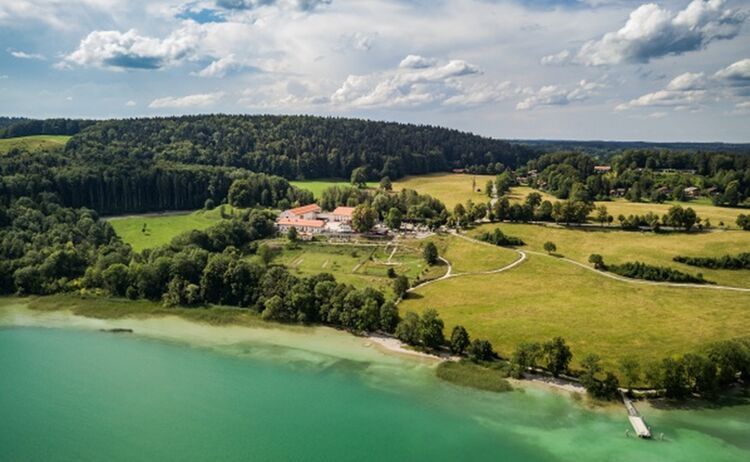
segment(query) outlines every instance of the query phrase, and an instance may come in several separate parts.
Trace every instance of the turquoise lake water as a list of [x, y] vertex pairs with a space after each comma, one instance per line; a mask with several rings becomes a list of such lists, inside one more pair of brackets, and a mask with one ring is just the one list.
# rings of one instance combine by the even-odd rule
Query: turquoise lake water
[[386, 460], [427, 461], [667, 461], [750, 461], [750, 405], [699, 411], [663, 411], [649, 408], [643, 413], [656, 432], [664, 432], [666, 441], [643, 441], [623, 436], [628, 425], [623, 409], [590, 410], [564, 395], [534, 388], [503, 394], [486, 393], [447, 385], [434, 379], [430, 367], [403, 360], [367, 361], [259, 343], [227, 343], [216, 349], [130, 335], [116, 335], [89, 330], [31, 327], [0, 327], [0, 461], [382, 461]]

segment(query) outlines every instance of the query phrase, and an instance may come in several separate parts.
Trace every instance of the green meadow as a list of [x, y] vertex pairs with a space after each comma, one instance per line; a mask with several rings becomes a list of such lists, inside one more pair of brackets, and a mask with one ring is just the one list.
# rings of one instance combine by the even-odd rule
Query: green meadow
[[[174, 237], [186, 231], [205, 229], [221, 221], [221, 206], [210, 211], [200, 210], [192, 212], [186, 212], [155, 214], [148, 214], [118, 217], [110, 217], [108, 220], [118, 235], [136, 251], [155, 247], [169, 243]], [[226, 214], [231, 214], [233, 209], [229, 206], [224, 206]]]
[[[320, 198], [323, 191], [333, 186], [352, 186], [349, 181], [342, 179], [319, 179], [317, 180], [308, 180], [290, 181], [289, 183], [299, 188], [311, 191], [316, 198]], [[367, 188], [378, 188], [378, 182], [367, 182]]]
[[470, 199], [476, 203], [489, 201], [489, 197], [484, 192], [486, 184], [489, 180], [494, 180], [495, 176], [487, 175], [457, 174], [448, 173], [435, 173], [423, 175], [406, 177], [393, 183], [394, 190], [413, 189], [423, 194], [427, 194], [442, 201], [450, 211], [458, 203], [465, 203]]
[[531, 255], [522, 264], [506, 272], [488, 275], [472, 275], [448, 279], [418, 288], [399, 305], [401, 312], [412, 311], [421, 312], [428, 308], [436, 308], [445, 322], [446, 336], [456, 324], [464, 325], [472, 337], [489, 339], [501, 355], [508, 357], [521, 341], [544, 341], [556, 336], [562, 336], [570, 346], [574, 355], [573, 366], [588, 353], [595, 353], [601, 356], [606, 367], [615, 372], [618, 359], [633, 356], [644, 364], [672, 355], [696, 350], [714, 341], [747, 335], [750, 330], [750, 293], [724, 291], [702, 288], [676, 288], [627, 283], [611, 279], [551, 256]]
[[543, 243], [550, 241], [556, 244], [558, 254], [586, 264], [590, 255], [595, 253], [603, 256], [606, 263], [619, 264], [636, 260], [655, 265], [672, 267], [680, 271], [693, 274], [701, 272], [705, 278], [718, 284], [742, 287], [750, 287], [750, 270], [716, 270], [694, 267], [672, 261], [676, 255], [703, 256], [707, 257], [746, 252], [750, 247], [750, 232], [735, 230], [687, 233], [664, 233], [625, 231], [613, 228], [590, 228], [584, 229], [568, 228], [555, 225], [517, 224], [504, 223], [502, 224], [485, 224], [471, 230], [466, 234], [476, 237], [483, 232], [499, 228], [503, 233], [521, 238], [527, 244], [521, 248], [543, 252]]
[[71, 136], [59, 135], [33, 135], [31, 136], [18, 137], [12, 138], [0, 139], [0, 154], [4, 154], [15, 148], [32, 152], [46, 149], [59, 148], [64, 147]]

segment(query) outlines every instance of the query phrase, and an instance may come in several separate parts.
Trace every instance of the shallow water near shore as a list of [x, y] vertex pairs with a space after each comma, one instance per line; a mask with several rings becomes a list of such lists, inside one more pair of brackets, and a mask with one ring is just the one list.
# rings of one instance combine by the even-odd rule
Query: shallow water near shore
[[[21, 306], [0, 308], [0, 460], [48, 461], [139, 460], [322, 460], [463, 460], [586, 461], [617, 460], [750, 461], [750, 405], [714, 409], [667, 411], [639, 405], [655, 434], [665, 434], [665, 441], [643, 441], [623, 436], [629, 425], [623, 408], [590, 409], [566, 395], [537, 386], [499, 395], [452, 386], [435, 379], [433, 361], [385, 353], [363, 339], [329, 329], [278, 329], [208, 326], [175, 318], [108, 320], [94, 320], [60, 312], [31, 312]], [[109, 334], [98, 328], [131, 327], [137, 334]]]

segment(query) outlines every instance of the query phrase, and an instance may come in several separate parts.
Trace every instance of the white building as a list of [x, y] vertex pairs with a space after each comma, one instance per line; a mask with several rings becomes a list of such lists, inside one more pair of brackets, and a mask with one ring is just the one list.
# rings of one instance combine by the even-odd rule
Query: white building
[[346, 223], [350, 223], [352, 219], [352, 215], [355, 208], [353, 207], [338, 207], [330, 214], [332, 222], [333, 221]]

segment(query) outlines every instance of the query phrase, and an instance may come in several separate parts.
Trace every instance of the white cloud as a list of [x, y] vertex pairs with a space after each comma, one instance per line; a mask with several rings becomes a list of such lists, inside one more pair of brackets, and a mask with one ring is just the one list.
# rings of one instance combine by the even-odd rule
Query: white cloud
[[241, 62], [237, 60], [234, 54], [230, 54], [214, 61], [195, 75], [202, 77], [224, 77], [229, 73], [236, 71], [244, 67], [244, 66]]
[[[732, 100], [738, 97], [750, 96], [750, 59], [745, 59], [736, 62], [718, 71], [709, 77], [702, 73], [684, 73], [672, 79], [664, 89], [645, 94], [637, 98], [617, 106], [615, 110], [622, 111], [642, 107], [672, 107], [676, 109], [695, 108], [702, 104], [712, 100]], [[744, 103], [740, 102], [738, 106]]]
[[417, 55], [410, 54], [401, 61], [399, 65], [400, 68], [413, 69], [419, 69], [428, 68], [437, 65], [437, 60], [433, 58], [427, 58]]
[[9, 53], [16, 58], [22, 59], [35, 60], [44, 60], [46, 59], [44, 55], [36, 53], [27, 53], [23, 51], [17, 50], [8, 49]]
[[78, 49], [64, 57], [61, 66], [69, 66], [94, 67], [118, 69], [157, 69], [175, 64], [185, 59], [193, 58], [197, 47], [201, 39], [202, 31], [198, 25], [187, 21], [183, 27], [175, 31], [164, 39], [150, 37], [139, 35], [136, 30], [131, 29], [124, 33], [117, 31], [96, 31], [92, 32], [80, 42]]
[[623, 63], [644, 63], [656, 58], [669, 55], [676, 55], [704, 48], [711, 42], [717, 40], [732, 39], [738, 34], [746, 16], [742, 11], [725, 8], [725, 0], [693, 0], [686, 8], [675, 14], [653, 3], [644, 4], [632, 11], [626, 24], [619, 30], [605, 34], [601, 39], [589, 41], [582, 46], [577, 55], [577, 61], [590, 65], [609, 65]]
[[558, 85], [550, 85], [541, 87], [538, 91], [526, 90], [530, 95], [516, 105], [516, 110], [528, 110], [543, 106], [564, 106], [576, 102], [584, 101], [594, 95], [600, 89], [605, 88], [604, 84], [582, 80], [574, 87], [562, 87]]
[[541, 65], [559, 65], [566, 64], [572, 61], [573, 55], [569, 50], [563, 50], [558, 53], [546, 56], [541, 59]]
[[213, 105], [219, 102], [224, 97], [224, 92], [213, 92], [215, 93], [195, 94], [178, 97], [167, 97], [155, 99], [149, 104], [148, 108], [184, 108], [205, 107]]
[[138, 104], [133, 100], [128, 100], [125, 104], [126, 107], [134, 107]]
[[744, 96], [750, 96], [750, 59], [745, 59], [738, 61], [715, 73], [714, 78], [720, 81], [731, 89], [732, 92]]
[[403, 59], [397, 69], [368, 75], [350, 75], [331, 97], [331, 102], [336, 105], [348, 107], [414, 107], [432, 103], [439, 103], [454, 98], [449, 104], [458, 104], [461, 98], [456, 98], [465, 87], [460, 82], [461, 78], [482, 73], [478, 67], [463, 60], [453, 60], [441, 65], [435, 60], [410, 55]]
[[684, 73], [671, 80], [665, 89], [643, 95], [626, 103], [618, 105], [615, 109], [621, 111], [639, 107], [673, 107], [678, 108], [695, 107], [704, 100], [707, 94], [707, 90], [706, 81], [702, 73]]

